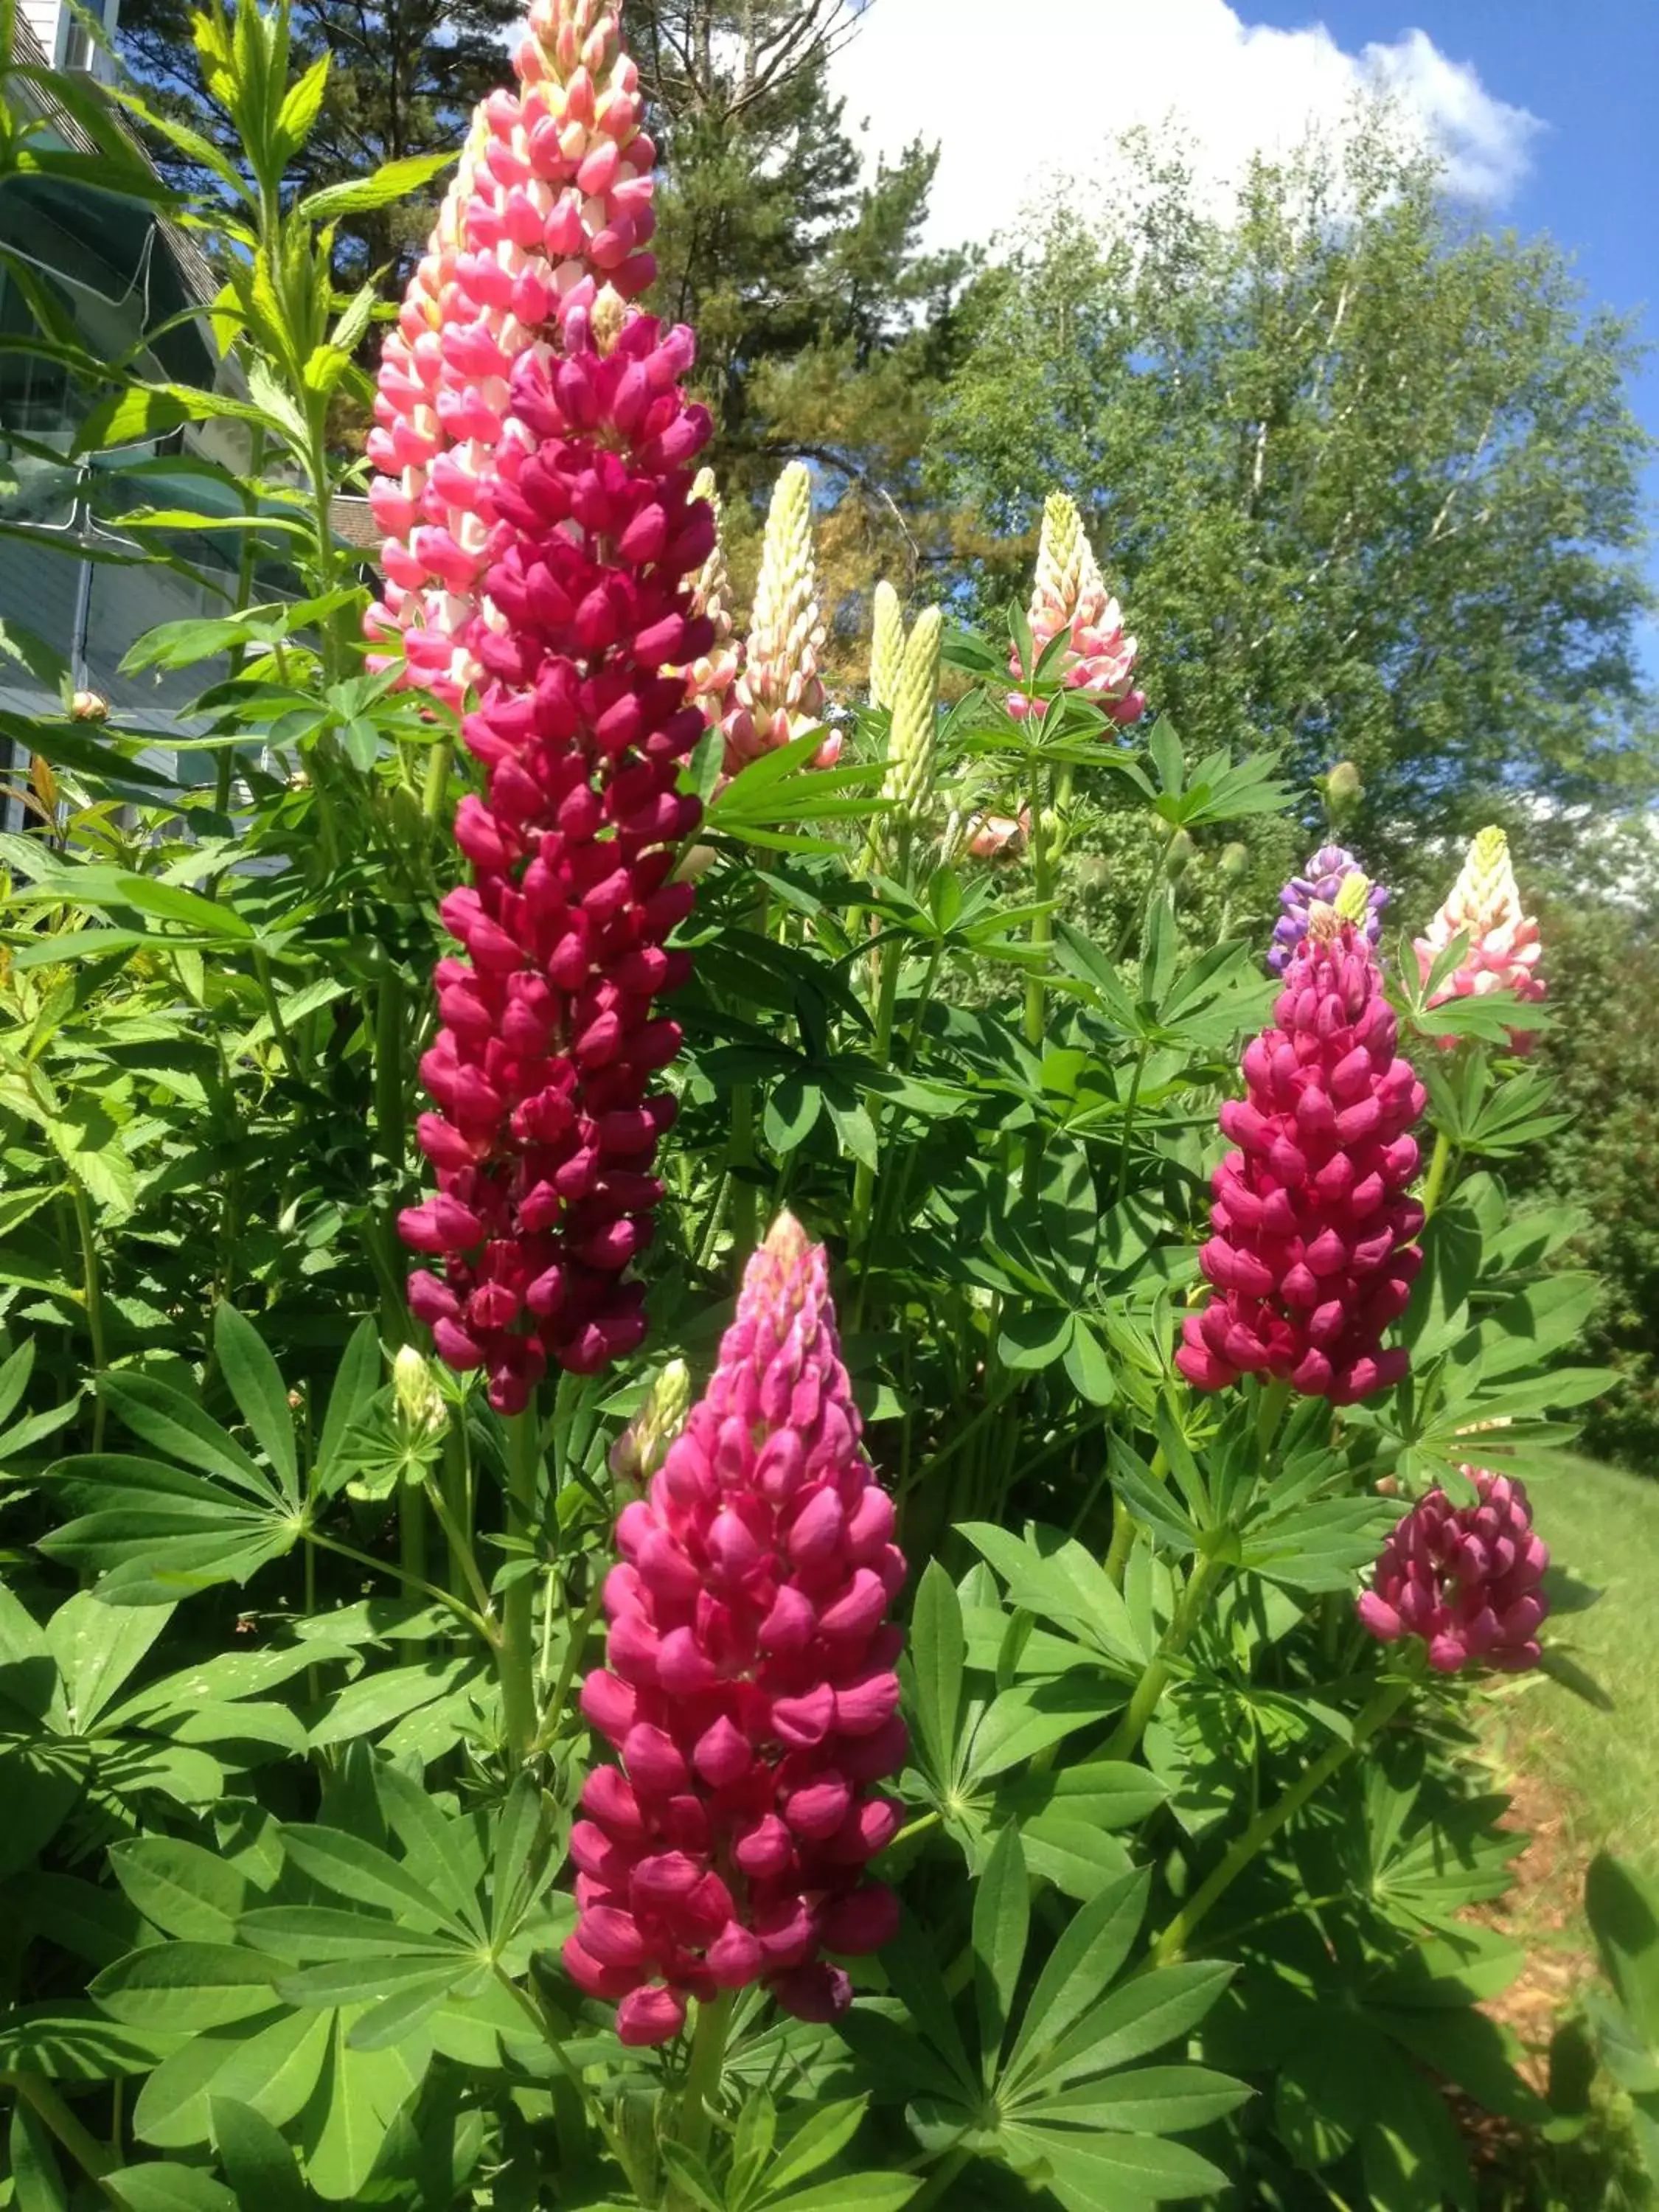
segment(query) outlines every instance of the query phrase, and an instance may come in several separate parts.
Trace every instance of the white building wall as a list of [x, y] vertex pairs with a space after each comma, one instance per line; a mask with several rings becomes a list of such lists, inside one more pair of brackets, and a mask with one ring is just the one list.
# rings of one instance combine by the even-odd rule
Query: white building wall
[[61, 0], [21, 0], [21, 14], [50, 64], [55, 66], [60, 58], [59, 43], [62, 19], [65, 12]]

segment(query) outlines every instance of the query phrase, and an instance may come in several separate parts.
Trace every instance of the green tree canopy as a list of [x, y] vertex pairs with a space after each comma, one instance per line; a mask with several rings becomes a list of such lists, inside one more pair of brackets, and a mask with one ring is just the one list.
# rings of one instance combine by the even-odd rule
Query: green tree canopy
[[929, 442], [930, 488], [956, 519], [956, 544], [940, 556], [966, 566], [981, 604], [1007, 599], [1024, 586], [1007, 533], [1030, 530], [1051, 483], [1074, 494], [1140, 640], [1147, 690], [1193, 740], [1277, 739], [1304, 775], [1352, 757], [1366, 779], [1364, 832], [1378, 862], [1404, 859], [1426, 819], [1449, 837], [1474, 827], [1520, 789], [1603, 805], [1651, 788], [1655, 724], [1633, 654], [1633, 629], [1645, 605], [1639, 472], [1650, 443], [1631, 411], [1626, 382], [1640, 351], [1628, 321], [1585, 307], [1565, 258], [1551, 240], [1492, 235], [1461, 222], [1431, 161], [1401, 153], [1378, 115], [1343, 145], [1255, 167], [1218, 216], [1181, 160], [1135, 137], [1124, 148], [1130, 184], [1104, 232], [1064, 216], [1035, 245], [980, 276], [964, 308], [972, 330]]
[[[326, 55], [331, 64], [315, 129], [291, 164], [289, 182], [297, 192], [358, 179], [381, 163], [424, 155], [459, 152], [474, 105], [509, 77], [508, 33], [525, 15], [520, 0], [294, 0], [289, 17], [295, 73]], [[241, 145], [228, 118], [206, 92], [191, 37], [191, 0], [122, 0], [117, 42], [119, 55], [142, 92], [156, 108], [206, 134], [235, 164], [242, 163]], [[357, 281], [384, 268], [387, 297], [398, 296], [431, 227], [443, 179], [398, 202], [342, 217], [337, 234], [339, 272]], [[158, 133], [151, 148], [164, 175], [191, 189], [211, 188], [211, 179]]]

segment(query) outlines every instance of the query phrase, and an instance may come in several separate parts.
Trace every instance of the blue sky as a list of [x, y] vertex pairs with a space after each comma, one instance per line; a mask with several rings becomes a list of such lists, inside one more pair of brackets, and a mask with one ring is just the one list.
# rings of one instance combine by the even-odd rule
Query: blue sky
[[[1659, 338], [1659, 0], [874, 0], [836, 67], [852, 124], [867, 124], [869, 151], [896, 153], [915, 135], [940, 147], [928, 231], [938, 245], [1016, 235], [1056, 197], [1095, 210], [1112, 187], [1103, 159], [1115, 132], [1131, 122], [1176, 129], [1201, 184], [1214, 184], [1218, 214], [1231, 201], [1224, 184], [1255, 151], [1283, 151], [1314, 125], [1339, 128], [1362, 86], [1381, 76], [1420, 137], [1444, 156], [1452, 183], [1480, 217], [1494, 227], [1549, 232], [1573, 254], [1591, 301], [1645, 310], [1644, 334]], [[1659, 436], [1659, 359], [1649, 363], [1632, 396], [1645, 428]], [[1650, 624], [1644, 642], [1649, 672], [1659, 683], [1659, 624]], [[1650, 520], [1659, 519], [1659, 459], [1648, 471]]]
[[[1409, 27], [1422, 29], [1449, 59], [1470, 65], [1490, 95], [1537, 117], [1544, 128], [1530, 134], [1520, 180], [1486, 216], [1495, 226], [1547, 232], [1571, 252], [1592, 298], [1626, 311], [1643, 307], [1644, 335], [1659, 341], [1659, 0], [1332, 0], [1314, 8], [1279, 0], [1247, 0], [1238, 11], [1247, 21], [1295, 32], [1319, 21], [1346, 51], [1396, 42]], [[1659, 361], [1649, 361], [1634, 396], [1648, 431], [1659, 437]], [[1659, 627], [1650, 624], [1644, 642], [1649, 674], [1659, 682]], [[1659, 510], [1659, 459], [1648, 470], [1649, 507]], [[1650, 568], [1659, 586], [1659, 556]]]

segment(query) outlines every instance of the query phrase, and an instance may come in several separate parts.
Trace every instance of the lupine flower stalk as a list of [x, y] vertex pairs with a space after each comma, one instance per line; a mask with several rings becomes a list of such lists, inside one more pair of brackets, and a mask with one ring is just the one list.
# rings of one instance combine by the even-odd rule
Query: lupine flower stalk
[[1526, 1489], [1518, 1480], [1468, 1465], [1460, 1471], [1474, 1481], [1479, 1494], [1475, 1504], [1455, 1508], [1441, 1488], [1432, 1489], [1396, 1524], [1385, 1542], [1369, 1589], [1358, 1601], [1358, 1618], [1371, 1634], [1385, 1644], [1415, 1638], [1425, 1645], [1430, 1666], [1449, 1674], [1472, 1664], [1520, 1672], [1540, 1662], [1537, 1632], [1549, 1608], [1541, 1581], [1548, 1565], [1548, 1550], [1533, 1529]]
[[[638, 1345], [644, 1330], [641, 1287], [624, 1275], [650, 1237], [660, 1188], [650, 1167], [675, 1102], [651, 1087], [681, 1039], [653, 1001], [685, 979], [689, 961], [665, 942], [691, 907], [691, 887], [671, 881], [676, 847], [701, 818], [697, 800], [676, 791], [679, 768], [704, 727], [678, 672], [710, 649], [714, 625], [692, 611], [684, 585], [713, 550], [714, 510], [692, 495], [689, 463], [709, 434], [708, 415], [684, 398], [694, 342], [623, 303], [646, 198], [615, 196], [649, 167], [630, 64], [617, 51], [615, 14], [586, 0], [545, 0], [516, 60], [523, 93], [487, 101], [489, 176], [461, 208], [459, 241], [434, 343], [441, 421], [452, 368], [490, 412], [489, 465], [469, 490], [485, 544], [467, 586], [477, 605], [459, 638], [482, 693], [462, 734], [486, 773], [486, 794], [463, 799], [453, 827], [472, 876], [440, 909], [466, 955], [438, 963], [439, 1033], [421, 1068], [438, 1110], [421, 1116], [416, 1136], [437, 1173], [437, 1194], [399, 1217], [404, 1241], [444, 1266], [411, 1277], [409, 1302], [450, 1366], [485, 1369], [497, 1410], [520, 1412], [548, 1364], [590, 1373]], [[493, 322], [466, 319], [506, 268], [526, 280]], [[528, 210], [570, 251], [555, 269], [533, 246]], [[617, 219], [606, 234], [587, 228], [608, 207]]]
[[913, 828], [921, 817], [933, 787], [943, 617], [936, 606], [921, 612], [904, 643], [891, 700], [891, 716], [886, 768], [881, 791], [882, 799], [892, 802], [899, 822]]
[[1418, 1146], [1410, 1133], [1426, 1097], [1409, 1064], [1396, 1056], [1396, 1028], [1360, 918], [1365, 911], [1365, 878], [1349, 878], [1340, 908], [1316, 901], [1273, 1009], [1273, 1024], [1249, 1046], [1243, 1060], [1248, 1096], [1220, 1108], [1221, 1127], [1236, 1146], [1213, 1175], [1212, 1232], [1199, 1255], [1214, 1293], [1202, 1310], [1187, 1316], [1176, 1364], [1198, 1388], [1218, 1390], [1250, 1373], [1285, 1380], [1299, 1394], [1351, 1404], [1395, 1382], [1406, 1371], [1407, 1352], [1382, 1348], [1382, 1334], [1406, 1307], [1422, 1253], [1411, 1241], [1422, 1227], [1423, 1207], [1405, 1194], [1418, 1166]]
[[684, 672], [688, 701], [697, 707], [709, 729], [720, 727], [731, 706], [730, 696], [743, 664], [742, 645], [735, 635], [729, 574], [720, 532], [721, 507], [712, 470], [700, 469], [692, 486], [692, 497], [708, 501], [714, 517], [714, 539], [708, 556], [690, 587], [693, 613], [708, 618], [714, 634], [709, 648]]
[[905, 1578], [891, 1499], [872, 1474], [839, 1351], [824, 1253], [786, 1212], [751, 1258], [714, 1376], [643, 1498], [625, 1508], [617, 1528], [620, 1560], [605, 1583], [609, 1666], [589, 1675], [580, 1697], [584, 1715], [620, 1759], [589, 1773], [571, 1839], [580, 1918], [563, 1953], [567, 1970], [587, 1994], [618, 2001], [617, 2029], [626, 2044], [659, 2044], [682, 2027], [687, 2000], [763, 1983], [785, 2008], [806, 2019], [833, 2018], [851, 1999], [848, 1973], [827, 1957], [877, 1950], [896, 1930], [897, 1901], [866, 1869], [896, 1832], [900, 1808], [872, 1786], [900, 1768], [907, 1749], [895, 1667], [901, 1636], [885, 1617]]
[[[1467, 933], [1468, 945], [1456, 969], [1437, 986], [1429, 1003], [1438, 1006], [1455, 998], [1508, 993], [1522, 1002], [1542, 1001], [1547, 988], [1537, 970], [1541, 951], [1537, 921], [1524, 913], [1504, 831], [1495, 826], [1482, 830], [1472, 842], [1453, 890], [1415, 947], [1422, 978], [1425, 982], [1437, 957], [1460, 935]], [[1510, 1043], [1518, 1053], [1529, 1050], [1532, 1041], [1529, 1032], [1512, 1030]]]
[[[1027, 613], [1034, 653], [1038, 657], [1062, 632], [1070, 635], [1060, 678], [1065, 686], [1097, 702], [1121, 726], [1134, 723], [1146, 710], [1146, 696], [1131, 686], [1137, 651], [1136, 640], [1124, 637], [1121, 608], [1108, 592], [1076, 506], [1067, 495], [1055, 490], [1045, 501], [1033, 591]], [[1044, 704], [1018, 688], [1008, 694], [1008, 711], [1018, 720], [1044, 712]], [[1010, 656], [1009, 673], [1019, 685], [1029, 680], [1017, 651]]]
[[514, 60], [517, 88], [494, 92], [477, 110], [457, 173], [383, 351], [368, 456], [376, 471], [368, 499], [386, 538], [381, 555], [386, 588], [369, 617], [370, 635], [400, 645], [406, 677], [457, 706], [481, 673], [469, 634], [487, 607], [486, 572], [495, 555], [491, 489], [511, 419], [510, 384], [518, 361], [557, 339], [568, 315], [595, 316], [602, 331], [651, 283], [654, 143], [642, 128], [636, 66], [620, 47], [617, 6], [605, 0], [536, 0]]
[[[811, 478], [805, 465], [795, 461], [782, 471], [770, 503], [744, 664], [734, 689], [734, 706], [726, 720], [726, 770], [733, 775], [750, 761], [784, 745], [821, 721], [825, 696], [817, 669], [825, 637], [811, 538]], [[812, 758], [814, 766], [830, 767], [839, 756], [841, 739], [832, 732]]]
[[895, 702], [904, 647], [904, 630], [899, 597], [891, 583], [884, 578], [876, 584], [873, 597], [872, 646], [869, 676], [870, 703], [878, 709], [890, 709]]
[[[1328, 843], [1311, 855], [1302, 875], [1292, 877], [1280, 890], [1279, 902], [1283, 912], [1274, 928], [1267, 964], [1273, 973], [1282, 975], [1307, 933], [1310, 912], [1316, 901], [1334, 906], [1346, 881], [1364, 872], [1356, 857], [1344, 847]], [[1391, 895], [1384, 886], [1370, 884], [1362, 924], [1366, 940], [1374, 950], [1380, 945], [1382, 912]]]

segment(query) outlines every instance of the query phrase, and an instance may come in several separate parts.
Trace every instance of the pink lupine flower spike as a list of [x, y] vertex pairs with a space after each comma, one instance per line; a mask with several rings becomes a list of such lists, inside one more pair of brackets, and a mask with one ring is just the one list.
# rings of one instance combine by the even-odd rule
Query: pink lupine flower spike
[[1200, 1248], [1200, 1262], [1215, 1292], [1203, 1310], [1188, 1316], [1176, 1363], [1200, 1389], [1222, 1389], [1249, 1372], [1288, 1381], [1298, 1394], [1351, 1404], [1395, 1382], [1406, 1372], [1407, 1352], [1382, 1348], [1382, 1333], [1404, 1311], [1420, 1261], [1421, 1205], [1405, 1194], [1419, 1158], [1411, 1129], [1425, 1105], [1425, 1090], [1395, 1050], [1397, 1030], [1363, 925], [1368, 885], [1358, 874], [1344, 884], [1345, 912], [1316, 901], [1306, 934], [1287, 967], [1271, 1027], [1252, 1042], [1243, 1060], [1248, 1097], [1221, 1106], [1220, 1126], [1236, 1146], [1213, 1175], [1212, 1237]]
[[785, 2008], [806, 2019], [830, 2019], [851, 2000], [848, 1973], [824, 1956], [875, 1951], [896, 1930], [897, 1900], [865, 1869], [897, 1831], [899, 1805], [872, 1787], [900, 1768], [908, 1747], [894, 1668], [902, 1639], [885, 1616], [905, 1577], [891, 1499], [871, 1473], [839, 1351], [824, 1254], [786, 1212], [751, 1259], [714, 1377], [644, 1498], [625, 1508], [616, 1531], [622, 1559], [607, 1579], [608, 1668], [590, 1674], [580, 1696], [584, 1716], [620, 1757], [588, 1775], [571, 1842], [580, 1917], [563, 1953], [567, 1970], [589, 1995], [619, 2000], [617, 2030], [626, 2044], [659, 2044], [684, 2025], [686, 2000], [763, 1982]]
[[[1541, 950], [1538, 923], [1524, 912], [1504, 831], [1493, 826], [1482, 831], [1471, 843], [1455, 887], [1415, 947], [1422, 979], [1426, 981], [1437, 958], [1458, 936], [1467, 934], [1467, 947], [1455, 969], [1437, 986], [1430, 1002], [1434, 1006], [1458, 998], [1505, 993], [1523, 1002], [1540, 1002], [1547, 997], [1547, 986], [1538, 969]], [[1531, 1032], [1517, 1030], [1509, 1032], [1511, 1048], [1523, 1054], [1531, 1049]], [[1457, 1041], [1449, 1036], [1441, 1041], [1449, 1048]]]
[[1527, 1493], [1520, 1480], [1466, 1465], [1460, 1471], [1474, 1481], [1480, 1494], [1475, 1504], [1454, 1509], [1443, 1489], [1432, 1489], [1391, 1531], [1375, 1570], [1372, 1588], [1358, 1600], [1358, 1618], [1371, 1634], [1385, 1644], [1415, 1638], [1426, 1646], [1429, 1664], [1441, 1673], [1455, 1673], [1472, 1663], [1517, 1672], [1538, 1664], [1541, 1655], [1536, 1633], [1549, 1608], [1541, 1581], [1548, 1565], [1548, 1550], [1533, 1530]]

